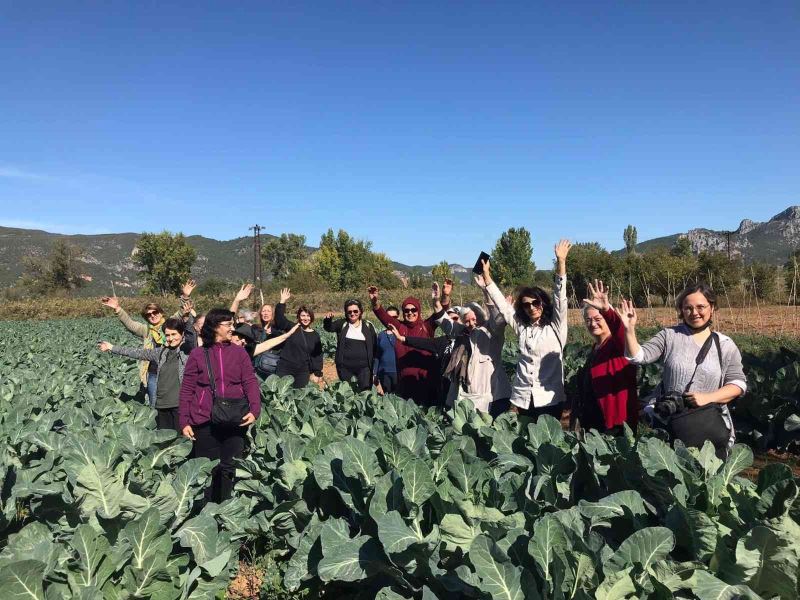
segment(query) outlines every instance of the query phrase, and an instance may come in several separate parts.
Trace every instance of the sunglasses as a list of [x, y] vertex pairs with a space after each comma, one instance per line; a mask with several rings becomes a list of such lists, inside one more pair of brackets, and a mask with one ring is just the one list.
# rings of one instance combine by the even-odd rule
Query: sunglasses
[[404, 308], [403, 311], [404, 314], [414, 314], [418, 313], [418, 310], [415, 308]]
[[360, 314], [360, 310], [356, 309], [352, 310], [349, 310], [345, 312], [348, 314]]
[[148, 318], [154, 316], [160, 315], [160, 313], [159, 312], [152, 311], [145, 313], [145, 315]]
[[521, 307], [528, 308], [532, 307], [537, 308], [541, 308], [542, 304], [541, 300], [537, 299], [535, 299], [531, 301], [525, 301], [521, 303]]

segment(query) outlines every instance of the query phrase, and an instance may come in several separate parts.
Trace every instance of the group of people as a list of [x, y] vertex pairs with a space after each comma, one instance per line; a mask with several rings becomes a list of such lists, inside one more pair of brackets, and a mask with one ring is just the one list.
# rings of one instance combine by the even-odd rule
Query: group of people
[[[335, 365], [339, 379], [351, 382], [356, 389], [398, 394], [424, 407], [454, 407], [468, 398], [476, 409], [495, 417], [508, 410], [533, 419], [546, 414], [561, 420], [566, 404], [563, 360], [568, 331], [566, 283], [566, 260], [572, 244], [564, 239], [555, 246], [556, 266], [552, 294], [538, 286], [520, 287], [513, 296], [505, 296], [493, 279], [490, 259], [480, 261], [474, 281], [483, 292], [483, 304], [471, 302], [461, 307], [451, 305], [452, 281], [431, 287], [431, 315], [423, 319], [421, 301], [409, 296], [398, 306], [382, 306], [379, 289], [371, 285], [367, 291], [372, 311], [386, 329], [379, 332], [367, 318], [361, 301], [353, 297], [343, 304], [343, 318], [327, 312], [322, 328], [336, 335]], [[130, 332], [143, 339], [142, 348], [120, 347], [101, 341], [99, 349], [142, 361], [140, 376], [159, 428], [175, 430], [194, 442], [194, 456], [221, 460], [205, 497], [218, 503], [231, 495], [235, 470], [233, 460], [243, 454], [247, 428], [258, 419], [261, 409], [259, 378], [290, 375], [298, 389], [322, 378], [323, 354], [312, 308], [303, 304], [296, 309], [294, 323], [286, 316], [290, 290], [282, 289], [277, 305], [263, 304], [256, 314], [239, 311], [239, 305], [252, 294], [253, 285], [242, 286], [228, 309], [217, 308], [199, 316], [190, 297], [196, 283], [189, 281], [182, 289], [180, 310], [168, 318], [157, 304], [147, 304], [141, 313], [145, 324], [130, 318], [114, 297], [102, 299]], [[678, 325], [665, 328], [643, 345], [636, 337], [637, 312], [631, 300], [622, 299], [618, 308], [612, 306], [602, 280], [591, 283], [581, 309], [585, 325], [594, 341], [588, 359], [578, 375], [578, 394], [571, 401], [571, 426], [618, 435], [627, 423], [635, 432], [640, 413], [690, 447], [711, 441], [718, 456], [725, 456], [735, 437], [728, 404], [747, 390], [739, 349], [730, 338], [712, 329], [717, 300], [710, 287], [701, 283], [689, 286], [677, 297]], [[637, 365], [655, 362], [663, 363], [663, 381], [642, 411], [637, 388]], [[514, 375], [509, 379], [501, 359], [507, 327], [517, 338], [519, 350]]]

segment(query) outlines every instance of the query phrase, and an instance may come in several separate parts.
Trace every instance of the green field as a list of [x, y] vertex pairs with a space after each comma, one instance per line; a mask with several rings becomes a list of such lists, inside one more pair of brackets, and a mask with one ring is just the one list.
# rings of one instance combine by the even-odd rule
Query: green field
[[[610, 599], [615, 598], [797, 598], [800, 594], [800, 483], [787, 465], [770, 464], [751, 479], [740, 476], [753, 463], [753, 450], [741, 443], [724, 464], [710, 450], [672, 449], [655, 433], [615, 438], [592, 434], [580, 439], [549, 417], [533, 424], [507, 413], [492, 424], [464, 404], [448, 416], [424, 412], [396, 396], [355, 395], [345, 383], [296, 391], [275, 377], [262, 384], [264, 410], [254, 429], [233, 500], [199, 509], [212, 462], [189, 458], [190, 442], [156, 430], [152, 413], [141, 404], [136, 363], [96, 352], [96, 340], [137, 344], [113, 318], [0, 323], [0, 482], [0, 589], [13, 598], [221, 598], [243, 563], [270, 564], [261, 597], [404, 598]], [[737, 418], [755, 443], [790, 446], [797, 418], [797, 363], [791, 350], [761, 349], [748, 360], [752, 400], [737, 407]], [[567, 346], [567, 375], [571, 378], [585, 348], [577, 344]], [[643, 386], [653, 385], [660, 375], [654, 367], [642, 372]], [[504, 356], [513, 361], [511, 344]]]

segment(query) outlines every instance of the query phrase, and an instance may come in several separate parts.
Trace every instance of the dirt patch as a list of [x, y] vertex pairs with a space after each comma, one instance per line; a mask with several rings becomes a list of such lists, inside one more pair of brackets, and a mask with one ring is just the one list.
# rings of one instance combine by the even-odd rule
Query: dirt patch
[[800, 477], [800, 458], [792, 454], [779, 452], [770, 450], [765, 453], [760, 453], [755, 455], [753, 465], [742, 472], [742, 475], [753, 481], [757, 480], [759, 471], [770, 464], [777, 463], [785, 464], [791, 468], [794, 477]]
[[339, 380], [338, 377], [335, 365], [333, 360], [326, 358], [323, 363], [323, 377], [325, 381], [331, 383]]
[[230, 583], [227, 591], [226, 598], [230, 600], [257, 600], [260, 596], [260, 591], [263, 579], [263, 574], [262, 570], [254, 566], [240, 561], [237, 574]]

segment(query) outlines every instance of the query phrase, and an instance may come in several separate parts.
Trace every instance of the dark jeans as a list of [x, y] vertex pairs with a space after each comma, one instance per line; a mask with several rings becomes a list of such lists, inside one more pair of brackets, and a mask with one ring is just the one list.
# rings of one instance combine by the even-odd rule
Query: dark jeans
[[234, 459], [242, 457], [244, 448], [246, 428], [242, 427], [223, 427], [208, 423], [192, 427], [195, 435], [194, 450], [194, 458], [206, 457], [212, 460], [219, 459], [219, 463], [212, 472], [212, 482], [205, 492], [205, 500], [219, 503], [231, 497], [234, 484], [235, 470]]
[[543, 415], [549, 415], [560, 421], [564, 408], [564, 402], [558, 404], [549, 406], [539, 407], [534, 407], [532, 404], [528, 409], [524, 409], [517, 407], [518, 414], [522, 416], [527, 416], [536, 420]]
[[286, 368], [280, 361], [275, 374], [281, 377], [288, 375], [291, 375], [294, 379], [293, 388], [300, 389], [305, 387], [309, 382], [310, 374], [309, 370], [299, 371], [296, 372]]
[[379, 375], [378, 379], [383, 390], [385, 394], [396, 393], [398, 378], [397, 373], [388, 373], [384, 372]]
[[147, 403], [150, 408], [155, 408], [157, 389], [157, 373], [153, 372], [152, 373], [148, 372], [147, 377], [147, 383], [146, 387], [147, 395]]
[[169, 429], [174, 430], [180, 433], [178, 412], [180, 411], [176, 406], [175, 408], [161, 409], [157, 409], [156, 421], [158, 430], [167, 430]]
[[367, 366], [358, 367], [354, 368], [343, 365], [337, 365], [337, 375], [341, 381], [349, 381], [353, 378], [356, 379], [358, 391], [363, 391], [371, 389], [372, 380], [371, 369]]

